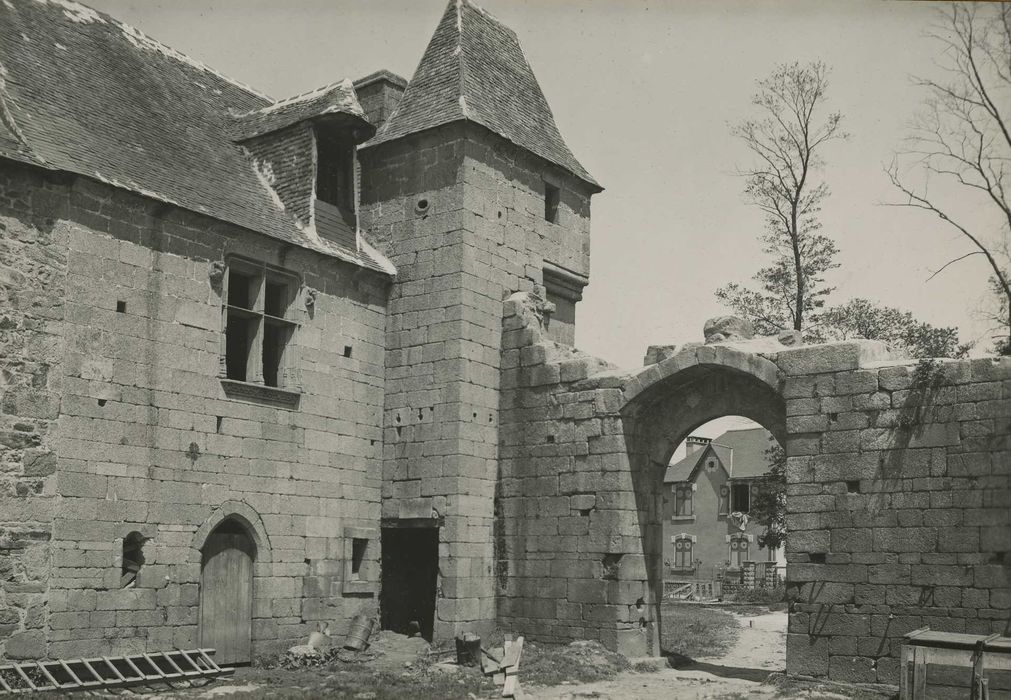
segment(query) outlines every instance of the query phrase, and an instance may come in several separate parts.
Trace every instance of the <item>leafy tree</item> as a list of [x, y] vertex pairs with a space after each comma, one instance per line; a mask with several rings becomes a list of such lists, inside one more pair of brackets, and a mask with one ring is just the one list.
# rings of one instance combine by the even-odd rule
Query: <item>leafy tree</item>
[[755, 495], [752, 501], [750, 515], [754, 521], [766, 528], [758, 537], [759, 546], [774, 549], [782, 546], [787, 540], [786, 517], [786, 477], [785, 470], [786, 458], [784, 449], [774, 440], [770, 439], [770, 446], [765, 453], [770, 465], [768, 475], [758, 483]]
[[820, 332], [829, 340], [845, 340], [851, 338], [864, 338], [884, 341], [893, 347], [905, 349], [915, 358], [965, 357], [970, 346], [959, 344], [957, 327], [938, 327], [916, 320], [910, 312], [874, 303], [866, 299], [856, 298], [842, 305], [827, 309], [820, 319]]
[[[918, 81], [928, 94], [924, 109], [914, 126], [908, 149], [897, 155], [887, 170], [892, 183], [905, 197], [895, 205], [927, 211], [955, 230], [969, 245], [969, 251], [939, 269], [973, 256], [982, 256], [987, 262], [989, 279], [998, 301], [1000, 332], [995, 349], [1011, 354], [1011, 261], [1005, 244], [1011, 228], [1011, 201], [1006, 190], [1011, 184], [1011, 6], [1006, 3], [956, 3], [941, 12], [941, 22], [931, 36], [941, 45], [940, 61], [946, 78], [938, 80], [922, 79]], [[970, 224], [954, 212], [954, 200], [973, 204], [980, 210], [988, 210], [995, 214], [999, 230], [988, 230], [984, 224]], [[923, 176], [923, 184], [911, 185], [903, 164], [908, 164]], [[946, 192], [929, 191], [931, 181], [950, 184]]]
[[752, 100], [761, 115], [735, 126], [732, 133], [743, 141], [756, 157], [754, 166], [746, 172], [745, 198], [765, 214], [765, 231], [762, 237], [766, 252], [774, 257], [772, 264], [759, 270], [754, 277], [759, 286], [759, 292], [736, 284], [725, 285], [716, 292], [718, 298], [741, 315], [753, 320], [759, 333], [772, 334], [786, 327], [801, 331], [824, 304], [824, 298], [832, 289], [825, 284], [824, 274], [838, 265], [832, 261], [837, 251], [834, 241], [819, 233], [821, 226], [818, 216], [823, 200], [830, 194], [826, 183], [816, 178], [823, 165], [821, 153], [826, 143], [847, 137], [841, 127], [841, 113], [835, 112], [822, 116], [827, 88], [827, 67], [821, 61], [805, 65], [793, 63], [778, 66], [769, 77], [758, 82], [758, 90]]

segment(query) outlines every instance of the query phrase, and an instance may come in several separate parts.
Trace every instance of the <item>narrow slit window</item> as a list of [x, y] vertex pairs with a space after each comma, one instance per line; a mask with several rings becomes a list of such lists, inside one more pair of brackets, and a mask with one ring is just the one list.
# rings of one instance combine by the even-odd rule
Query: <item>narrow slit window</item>
[[560, 189], [557, 187], [545, 182], [545, 199], [544, 197], [545, 211], [544, 216], [546, 221], [553, 223], [558, 223], [558, 214], [560, 199]]
[[355, 580], [360, 579], [362, 574], [362, 568], [368, 544], [368, 540], [363, 538], [353, 538], [352, 547], [351, 576]]
[[135, 586], [137, 578], [145, 562], [143, 547], [146, 539], [141, 533], [134, 531], [123, 538], [122, 543], [121, 577], [120, 582], [121, 588], [131, 588]]

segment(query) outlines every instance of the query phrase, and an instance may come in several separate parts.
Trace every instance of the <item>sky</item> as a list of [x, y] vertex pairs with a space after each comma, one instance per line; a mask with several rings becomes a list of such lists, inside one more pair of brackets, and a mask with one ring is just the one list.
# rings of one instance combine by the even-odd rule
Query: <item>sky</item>
[[[850, 139], [827, 148], [825, 178], [833, 191], [822, 211], [823, 233], [836, 239], [841, 267], [831, 275], [836, 303], [859, 296], [912, 311], [922, 321], [961, 328], [963, 342], [986, 337], [987, 324], [978, 312], [986, 297], [987, 268], [977, 255], [926, 281], [944, 263], [971, 250], [963, 240], [925, 213], [882, 205], [897, 200], [884, 172], [925, 95], [910, 77], [936, 75], [937, 43], [925, 36], [938, 8], [929, 2], [871, 2], [859, 0], [684, 0], [663, 2], [626, 0], [484, 0], [478, 3], [516, 31], [569, 147], [606, 190], [592, 199], [592, 275], [577, 314], [577, 346], [626, 368], [640, 365], [648, 345], [700, 342], [705, 319], [727, 313], [715, 299], [713, 290], [729, 282], [746, 282], [766, 261], [758, 238], [764, 225], [761, 213], [744, 201], [739, 171], [751, 162], [746, 147], [730, 135], [730, 126], [750, 115], [755, 83], [782, 62], [823, 60], [831, 67], [828, 107], [842, 112]], [[446, 6], [443, 0], [91, 0], [86, 3], [279, 100], [347, 77], [354, 79], [383, 68], [410, 78]], [[970, 200], [959, 199], [971, 221], [990, 224]]]

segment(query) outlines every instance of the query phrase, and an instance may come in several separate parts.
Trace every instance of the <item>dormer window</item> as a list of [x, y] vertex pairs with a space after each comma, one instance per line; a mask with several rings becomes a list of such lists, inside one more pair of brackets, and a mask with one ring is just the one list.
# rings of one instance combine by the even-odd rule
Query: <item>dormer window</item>
[[318, 129], [316, 133], [317, 141], [317, 171], [316, 194], [317, 200], [335, 206], [347, 217], [354, 213], [354, 143], [342, 134]]

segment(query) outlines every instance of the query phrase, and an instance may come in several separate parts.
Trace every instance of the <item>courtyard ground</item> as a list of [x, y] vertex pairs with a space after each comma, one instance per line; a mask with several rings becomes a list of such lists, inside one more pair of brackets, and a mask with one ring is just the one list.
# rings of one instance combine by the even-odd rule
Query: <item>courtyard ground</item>
[[[561, 646], [526, 644], [519, 674], [528, 700], [546, 700], [728, 699], [885, 700], [890, 694], [833, 684], [812, 684], [784, 678], [787, 612], [741, 607], [741, 612], [680, 605], [676, 611], [665, 610], [669, 626], [665, 630], [683, 635], [672, 643], [693, 654], [675, 653], [663, 659], [628, 660], [590, 641]], [[234, 675], [199, 688], [148, 691], [143, 695], [167, 700], [332, 699], [339, 700], [480, 700], [500, 697], [500, 690], [477, 670], [437, 662], [448, 655], [430, 655], [425, 641], [382, 632], [374, 638], [372, 647], [362, 654], [332, 650], [332, 662], [322, 666], [239, 668]]]

